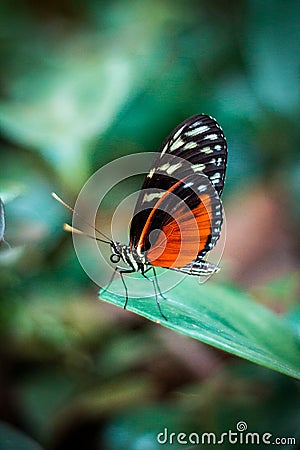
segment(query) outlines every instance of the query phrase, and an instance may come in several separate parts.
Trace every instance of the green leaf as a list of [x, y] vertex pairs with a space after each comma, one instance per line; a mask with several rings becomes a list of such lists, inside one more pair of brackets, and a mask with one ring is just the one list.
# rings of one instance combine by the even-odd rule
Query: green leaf
[[[127, 309], [141, 315], [170, 329], [256, 363], [278, 371], [296, 378], [300, 378], [300, 344], [298, 336], [290, 327], [284, 317], [277, 316], [269, 310], [253, 301], [247, 294], [227, 287], [214, 285], [210, 283], [199, 285], [196, 279], [187, 278], [166, 294], [167, 299], [159, 299], [163, 313], [167, 317], [167, 321], [160, 315], [154, 297], [144, 297], [145, 293], [139, 292], [132, 278], [127, 283], [129, 292], [135, 292], [135, 298], [129, 298]], [[123, 306], [125, 301], [124, 295], [115, 292], [122, 292], [122, 281], [116, 280], [109, 289], [115, 293], [99, 290], [101, 298], [117, 306]], [[145, 289], [149, 288], [146, 284]]]

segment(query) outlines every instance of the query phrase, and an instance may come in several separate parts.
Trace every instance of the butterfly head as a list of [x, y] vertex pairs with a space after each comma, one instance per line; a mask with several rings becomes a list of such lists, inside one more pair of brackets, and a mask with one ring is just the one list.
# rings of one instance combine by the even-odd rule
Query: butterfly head
[[132, 248], [128, 245], [122, 244], [118, 242], [111, 242], [111, 248], [112, 252], [110, 256], [110, 261], [115, 264], [119, 263], [120, 259], [127, 265], [131, 272], [137, 271], [141, 271], [143, 273], [145, 269], [149, 262], [148, 261], [146, 255], [139, 255], [136, 250], [137, 249]]
[[112, 252], [110, 256], [110, 261], [115, 264], [119, 263], [119, 262], [122, 257], [122, 248], [123, 246], [118, 242], [112, 242], [110, 243]]

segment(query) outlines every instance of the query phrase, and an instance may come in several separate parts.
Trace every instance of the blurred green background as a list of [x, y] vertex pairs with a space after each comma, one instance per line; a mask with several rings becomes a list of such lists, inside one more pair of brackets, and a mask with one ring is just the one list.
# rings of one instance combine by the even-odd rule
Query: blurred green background
[[[6, 242], [0, 246], [1, 281], [0, 327], [0, 449], [99, 450], [153, 450], [163, 447], [156, 442], [156, 435], [166, 427], [173, 432], [224, 432], [235, 427], [239, 420], [247, 422], [249, 431], [270, 432], [277, 436], [299, 436], [299, 384], [293, 379], [237, 358], [162, 328], [128, 312], [98, 301], [98, 288], [88, 278], [77, 261], [70, 236], [62, 231], [62, 224], [71, 217], [49, 194], [55, 190], [72, 204], [85, 181], [96, 169], [115, 158], [135, 152], [155, 151], [166, 136], [179, 122], [194, 114], [203, 112], [214, 116], [222, 126], [228, 140], [229, 158], [227, 177], [223, 198], [227, 217], [227, 238], [221, 274], [209, 282], [237, 286], [247, 291], [259, 302], [287, 318], [292, 328], [299, 328], [298, 286], [299, 220], [299, 90], [300, 2], [291, 0], [232, 0], [202, 1], [114, 0], [110, 2], [65, 0], [57, 1], [18, 0], [0, 2], [0, 90], [0, 142], [1, 150], [0, 193], [6, 212]], [[123, 200], [119, 190], [114, 201]], [[284, 443], [276, 448], [294, 448]], [[108, 202], [108, 213], [115, 206]], [[183, 448], [173, 443], [169, 448]]]

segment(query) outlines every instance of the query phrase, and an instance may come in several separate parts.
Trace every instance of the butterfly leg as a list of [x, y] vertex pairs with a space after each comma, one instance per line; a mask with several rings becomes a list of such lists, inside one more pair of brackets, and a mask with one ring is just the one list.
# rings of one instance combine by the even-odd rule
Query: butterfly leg
[[169, 321], [163, 313], [161, 309], [161, 307], [158, 298], [156, 286], [154, 279], [152, 279], [145, 275], [145, 273], [142, 273], [143, 277], [152, 283], [155, 295], [155, 298], [157, 306], [162, 317], [167, 321]]
[[121, 279], [122, 282], [125, 290], [125, 302], [123, 308], [126, 309], [128, 302], [128, 290], [124, 279], [123, 274], [127, 274], [135, 272], [135, 270], [130, 268], [127, 269], [121, 268], [117, 266], [115, 270], [119, 272]]
[[149, 267], [146, 271], [143, 272], [146, 273], [152, 269], [154, 274], [154, 278], [156, 285], [158, 291], [160, 296], [164, 299], [167, 300], [167, 297], [164, 296], [160, 288], [159, 284], [157, 280], [157, 276], [156, 271], [154, 267], [155, 266], [153, 266]]
[[157, 280], [157, 276], [156, 271], [154, 266], [152, 266], [148, 268], [144, 273], [146, 273], [150, 270], [152, 269], [153, 271], [154, 277], [156, 284], [156, 286], [160, 296], [164, 299], [167, 300], [167, 299], [163, 294], [161, 291], [159, 284]]
[[163, 294], [161, 291], [157, 278], [157, 276], [156, 271], [154, 266], [151, 266], [152, 270], [153, 268], [154, 277], [156, 284], [159, 294], [163, 299], [167, 300], [167, 299]]
[[123, 275], [125, 272], [126, 274], [134, 272], [134, 270], [130, 269], [127, 270], [122, 267], [120, 267], [116, 266], [114, 270], [113, 274], [108, 284], [103, 290], [103, 292], [106, 292], [109, 288], [111, 284], [115, 277], [116, 273], [119, 273], [125, 290], [125, 300], [124, 309], [126, 309], [128, 301], [128, 291]]

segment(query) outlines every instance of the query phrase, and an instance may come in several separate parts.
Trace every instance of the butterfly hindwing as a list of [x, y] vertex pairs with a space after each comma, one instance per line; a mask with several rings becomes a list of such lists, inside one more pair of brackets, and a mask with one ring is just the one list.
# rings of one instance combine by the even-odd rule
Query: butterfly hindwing
[[222, 222], [222, 206], [218, 194], [206, 176], [202, 174], [191, 174], [173, 185], [168, 191], [164, 191], [149, 215], [139, 239], [137, 246], [138, 253], [147, 255], [147, 259], [151, 265], [172, 268], [179, 268], [185, 266], [198, 257], [207, 253], [215, 244], [219, 236]]
[[178, 268], [173, 268], [173, 270], [176, 270], [190, 275], [199, 276], [207, 276], [207, 275], [215, 273], [219, 271], [219, 267], [212, 263], [208, 261], [203, 259], [203, 257], [199, 255], [197, 258], [186, 265], [182, 267]]

